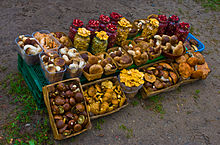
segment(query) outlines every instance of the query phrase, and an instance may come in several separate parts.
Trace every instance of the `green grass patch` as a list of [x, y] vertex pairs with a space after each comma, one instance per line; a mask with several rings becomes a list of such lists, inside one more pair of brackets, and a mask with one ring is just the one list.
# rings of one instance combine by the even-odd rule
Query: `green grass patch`
[[149, 101], [150, 105], [148, 105], [147, 104], [146, 109], [148, 109], [157, 113], [164, 114], [166, 113], [162, 103], [161, 102], [163, 99], [164, 98], [158, 95], [156, 95], [151, 97], [150, 96]]
[[119, 129], [121, 129], [126, 133], [126, 137], [129, 138], [133, 137], [133, 129], [127, 127], [123, 124], [122, 123], [119, 127]]
[[102, 130], [101, 125], [106, 121], [103, 119], [99, 119], [96, 123], [95, 129]]
[[[16, 104], [16, 109], [12, 111], [13, 115], [12, 117], [10, 113], [7, 118], [9, 118], [8, 123], [2, 126], [3, 133], [4, 139], [4, 144], [29, 145], [29, 144], [33, 145], [33, 144], [37, 145], [37, 144], [41, 145], [42, 144], [54, 144], [53, 138], [51, 133], [48, 133], [51, 131], [49, 122], [47, 112], [41, 111], [38, 110], [33, 97], [26, 84], [21, 74], [15, 74], [9, 74], [6, 78], [4, 84], [7, 88], [8, 93], [11, 97], [10, 96], [11, 102], [9, 103], [14, 104]], [[34, 115], [38, 115], [39, 117], [38, 118], [34, 117]], [[30, 130], [31, 127], [31, 132]]]

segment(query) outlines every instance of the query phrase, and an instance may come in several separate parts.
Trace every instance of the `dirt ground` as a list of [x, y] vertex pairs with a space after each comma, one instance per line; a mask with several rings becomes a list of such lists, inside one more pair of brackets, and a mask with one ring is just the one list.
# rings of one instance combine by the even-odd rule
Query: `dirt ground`
[[[219, 43], [220, 37], [220, 13], [215, 11], [206, 11], [198, 2], [186, 0], [167, 1], [159, 0], [123, 0], [119, 1], [113, 0], [104, 1], [98, 0], [79, 1], [63, 0], [39, 0], [35, 1], [17, 0], [1, 0], [0, 5], [0, 29], [1, 33], [0, 38], [0, 49], [1, 59], [0, 64], [1, 68], [8, 68], [5, 70], [0, 69], [0, 81], [4, 80], [7, 74], [18, 72], [17, 67], [17, 54], [15, 50], [15, 46], [14, 39], [20, 34], [32, 34], [33, 31], [44, 29], [51, 31], [62, 31], [68, 33], [68, 28], [73, 18], [79, 18], [87, 23], [90, 18], [98, 19], [100, 14], [108, 14], [113, 11], [117, 12], [131, 20], [145, 17], [152, 13], [173, 14], [180, 16], [181, 20], [190, 23], [193, 30], [193, 34], [205, 44], [206, 48], [203, 53], [212, 71], [206, 80], [200, 81], [180, 87], [180, 89], [159, 95], [164, 98], [161, 102], [164, 109], [164, 113], [157, 113], [145, 108], [149, 100], [140, 100], [136, 99], [137, 105], [130, 105], [119, 112], [103, 118], [104, 122], [101, 126], [101, 130], [95, 129], [97, 121], [92, 122], [94, 127], [90, 130], [74, 138], [61, 141], [55, 141], [54, 144], [110, 144], [114, 145], [123, 144], [152, 144], [163, 145], [161, 144], [175, 145], [179, 144], [184, 145], [194, 145], [209, 144], [216, 145], [220, 143], [220, 52], [220, 47]], [[7, 114], [16, 107], [10, 104], [10, 97], [4, 90], [0, 90], [0, 126], [7, 122]], [[194, 97], [197, 89], [197, 93], [198, 97]]]

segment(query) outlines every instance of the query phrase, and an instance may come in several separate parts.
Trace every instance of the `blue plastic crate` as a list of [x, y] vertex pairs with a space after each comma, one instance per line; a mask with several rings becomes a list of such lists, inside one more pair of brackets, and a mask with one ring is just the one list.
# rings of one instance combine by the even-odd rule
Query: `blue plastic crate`
[[197, 51], [201, 52], [205, 49], [205, 45], [194, 36], [190, 33], [189, 33], [186, 39], [188, 40], [195, 39], [198, 43], [198, 48], [197, 46], [198, 50]]

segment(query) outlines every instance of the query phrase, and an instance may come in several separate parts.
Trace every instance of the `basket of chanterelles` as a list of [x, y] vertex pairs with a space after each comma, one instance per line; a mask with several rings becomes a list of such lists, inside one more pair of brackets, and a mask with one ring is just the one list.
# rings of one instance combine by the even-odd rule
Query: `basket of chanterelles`
[[165, 92], [176, 89], [180, 84], [180, 78], [177, 72], [174, 68], [172, 63], [169, 61], [165, 60], [161, 60], [161, 61], [149, 64], [139, 68], [140, 71], [144, 72], [144, 84], [140, 92], [141, 92], [142, 98], [145, 99], [151, 96], [156, 95], [160, 93]]
[[90, 116], [89, 116], [86, 102], [83, 93], [82, 87], [78, 78], [74, 78], [62, 81], [52, 84], [43, 87], [44, 101], [47, 108], [48, 113], [51, 126], [53, 133], [55, 139], [60, 140], [72, 137], [80, 134], [91, 128]]
[[97, 80], [93, 82], [85, 84], [82, 86], [84, 91], [84, 95], [86, 99], [88, 107], [88, 110], [90, 114], [91, 119], [95, 119], [101, 117], [112, 114], [112, 113], [116, 112], [125, 107], [128, 105], [128, 100], [125, 95], [118, 81], [117, 77], [109, 77], [99, 80]]
[[120, 73], [118, 77], [118, 79], [123, 90], [126, 95], [126, 97], [130, 98], [131, 99], [135, 97], [135, 96], [142, 87], [144, 83], [144, 78], [143, 80], [144, 75], [143, 72], [138, 71], [140, 70], [134, 69], [133, 68], [128, 70], [124, 69], [120, 72]]

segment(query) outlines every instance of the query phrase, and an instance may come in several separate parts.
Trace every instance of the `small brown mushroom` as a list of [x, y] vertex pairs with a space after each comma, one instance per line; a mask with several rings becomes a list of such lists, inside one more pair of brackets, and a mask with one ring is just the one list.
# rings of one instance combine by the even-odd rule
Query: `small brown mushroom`
[[55, 100], [55, 104], [58, 105], [63, 105], [65, 103], [65, 99], [63, 97], [57, 96], [56, 96]]
[[71, 109], [71, 105], [68, 103], [66, 103], [63, 105], [64, 111], [69, 111]]
[[61, 134], [67, 129], [68, 125], [66, 123], [63, 128], [60, 128], [58, 132]]
[[69, 101], [72, 106], [76, 104], [75, 98], [71, 97]]
[[78, 92], [77, 94], [76, 92], [75, 99], [78, 104], [79, 103], [83, 101], [84, 99], [82, 93]]
[[67, 97], [70, 97], [68, 98], [73, 97], [74, 97], [74, 93], [70, 90], [67, 90], [69, 91], [65, 91], [67, 92], [65, 93]]
[[54, 60], [54, 64], [57, 66], [63, 67], [65, 64], [65, 60], [63, 58], [59, 57], [58, 57]]
[[64, 127], [65, 125], [64, 121], [62, 120], [57, 120], [56, 123], [57, 128], [59, 129]]
[[77, 112], [81, 112], [85, 111], [85, 107], [82, 103], [78, 103], [77, 105], [76, 103], [76, 110]]
[[76, 124], [74, 127], [74, 131], [77, 132], [79, 132], [82, 128], [83, 127], [79, 124]]

